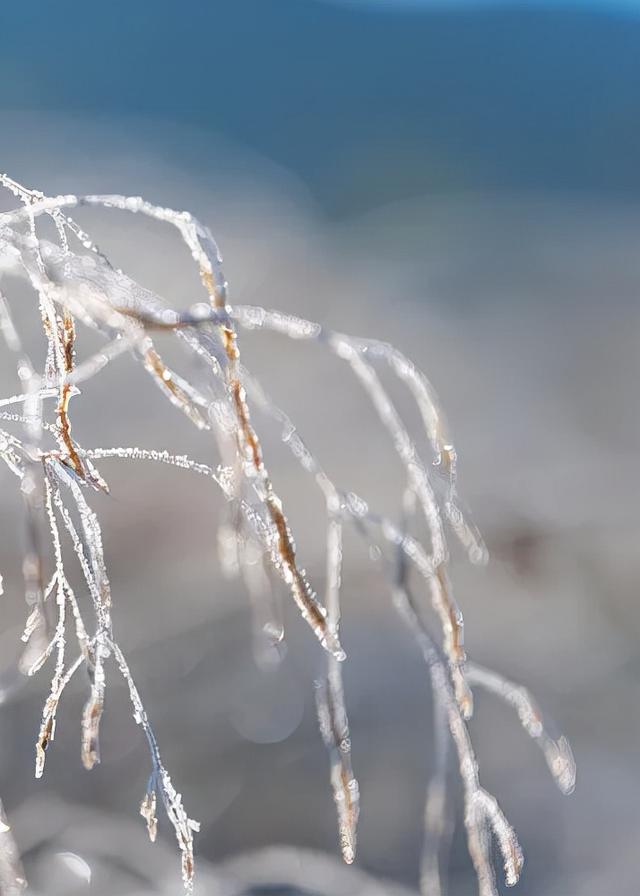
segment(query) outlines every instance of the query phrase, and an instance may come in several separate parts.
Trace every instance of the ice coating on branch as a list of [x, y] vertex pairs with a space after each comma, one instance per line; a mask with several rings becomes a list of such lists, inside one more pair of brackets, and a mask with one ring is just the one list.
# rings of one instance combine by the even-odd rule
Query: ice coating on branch
[[[0, 291], [0, 335], [15, 361], [17, 384], [0, 402], [0, 458], [19, 485], [25, 509], [26, 548], [23, 569], [27, 612], [21, 668], [30, 676], [51, 665], [52, 677], [36, 740], [35, 776], [44, 774], [46, 754], [55, 738], [58, 705], [71, 679], [82, 668], [86, 674], [87, 697], [81, 719], [80, 752], [86, 769], [100, 762], [100, 728], [114, 670], [127, 684], [134, 721], [145, 733], [152, 768], [139, 808], [152, 841], [158, 834], [158, 807], [163, 807], [179, 843], [185, 892], [193, 892], [195, 822], [189, 816], [165, 767], [143, 702], [116, 636], [113, 617], [119, 596], [112, 594], [99, 519], [92, 506], [94, 492], [109, 492], [98, 465], [141, 462], [171, 467], [208, 479], [223, 496], [224, 514], [218, 540], [226, 574], [243, 576], [253, 602], [256, 632], [272, 646], [282, 644], [284, 630], [275, 583], [279, 579], [325, 652], [326, 670], [316, 689], [319, 728], [328, 752], [341, 852], [346, 863], [356, 859], [360, 790], [352, 765], [352, 746], [342, 673], [341, 612], [345, 525], [365, 539], [371, 559], [383, 565], [395, 605], [413, 632], [426, 662], [435, 699], [437, 772], [426, 793], [422, 892], [441, 896], [440, 851], [446, 835], [446, 766], [449, 749], [456, 753], [464, 797], [464, 823], [481, 896], [497, 896], [490, 846], [493, 837], [502, 856], [507, 885], [517, 882], [523, 859], [515, 834], [494, 797], [482, 788], [467, 723], [473, 708], [471, 684], [490, 690], [514, 708], [525, 731], [540, 745], [560, 790], [570, 792], [575, 784], [575, 764], [566, 738], [551, 735], [532, 697], [523, 688], [467, 661], [462, 614], [452, 590], [447, 539], [451, 529], [474, 562], [485, 562], [487, 553], [479, 533], [463, 511], [457, 494], [458, 455], [431, 384], [413, 363], [387, 342], [351, 337], [296, 316], [257, 306], [229, 305], [220, 252], [209, 230], [188, 213], [153, 204], [138, 196], [102, 195], [49, 197], [0, 174], [0, 182], [19, 202], [18, 208], [0, 214], [0, 275], [20, 276], [30, 286], [46, 340], [46, 355], [36, 363], [27, 355], [11, 314], [11, 298]], [[369, 499], [333, 482], [297, 427], [241, 362], [237, 326], [313, 344], [330, 352], [360, 384], [400, 462], [405, 478], [399, 521], [376, 513]], [[174, 408], [200, 430], [210, 458], [212, 444], [218, 449], [217, 461], [206, 463], [161, 449], [117, 445], [123, 435], [114, 433], [115, 447], [79, 445], [71, 421], [84, 384], [128, 352]], [[197, 268], [203, 291], [179, 309], [117, 269], [82, 226], [69, 215], [88, 207], [146, 216], [174, 228]], [[324, 592], [319, 596], [301, 563], [283, 499], [272, 479], [254, 418], [255, 413], [279, 428], [282, 445], [323, 496], [326, 557]], [[415, 440], [385, 385], [382, 371], [406, 385], [419, 412], [424, 432]], [[196, 363], [188, 376], [169, 366], [158, 349], [158, 333], [179, 340]], [[82, 329], [86, 326], [101, 336], [102, 346], [91, 354], [82, 349]], [[80, 569], [83, 585], [76, 593], [70, 585], [72, 562]], [[56, 238], [44, 238], [41, 219], [52, 221]]]

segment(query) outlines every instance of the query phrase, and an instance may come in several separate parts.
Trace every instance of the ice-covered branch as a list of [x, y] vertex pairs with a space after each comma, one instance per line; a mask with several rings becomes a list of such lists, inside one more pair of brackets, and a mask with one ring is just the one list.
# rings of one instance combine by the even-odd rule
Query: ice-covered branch
[[[552, 733], [528, 691], [467, 660], [461, 612], [452, 591], [447, 536], [452, 529], [473, 562], [485, 562], [487, 553], [479, 533], [461, 509], [457, 493], [457, 453], [432, 385], [410, 360], [386, 342], [351, 337], [307, 320], [260, 307], [229, 304], [220, 253], [210, 231], [189, 213], [155, 205], [139, 197], [104, 195], [48, 197], [0, 174], [0, 182], [21, 205], [0, 215], [0, 275], [20, 276], [31, 288], [47, 346], [40, 364], [29, 359], [11, 314], [11, 297], [0, 292], [0, 333], [14, 358], [19, 383], [0, 402], [0, 458], [19, 484], [25, 507], [26, 546], [23, 567], [27, 606], [22, 669], [32, 676], [51, 663], [53, 671], [36, 741], [36, 776], [44, 773], [46, 752], [54, 739], [57, 709], [67, 685], [82, 668], [88, 693], [81, 719], [81, 758], [88, 769], [100, 761], [100, 730], [113, 667], [126, 681], [134, 718], [145, 734], [152, 768], [140, 809], [152, 841], [156, 837], [158, 800], [164, 808], [180, 847], [185, 890], [193, 891], [195, 822], [191, 820], [162, 762], [156, 738], [116, 633], [117, 595], [112, 594], [99, 519], [91, 504], [92, 494], [109, 490], [97, 466], [109, 461], [157, 463], [210, 479], [222, 494], [227, 509], [219, 537], [227, 570], [242, 573], [251, 595], [260, 629], [278, 643], [285, 634], [265, 567], [279, 576], [326, 654], [326, 674], [316, 689], [320, 730], [327, 749], [343, 860], [355, 859], [360, 799], [354, 770], [342, 670], [345, 657], [340, 637], [345, 526], [353, 526], [386, 562], [394, 602], [416, 638], [428, 668], [434, 697], [435, 773], [427, 791], [422, 881], [424, 893], [442, 894], [441, 853], [447, 830], [448, 755], [455, 752], [464, 798], [464, 824], [481, 896], [496, 896], [490, 845], [493, 837], [502, 856], [507, 884], [517, 882], [523, 860], [518, 841], [494, 797], [482, 788], [467, 722], [472, 713], [472, 685], [494, 693], [514, 708], [525, 731], [538, 742], [562, 792], [572, 791], [576, 770], [567, 740]], [[371, 509], [368, 499], [333, 481], [291, 420], [241, 362], [237, 328], [267, 331], [322, 346], [345, 364], [361, 385], [397, 455], [405, 476], [402, 519], [398, 522]], [[219, 462], [213, 465], [157, 448], [81, 446], [72, 427], [71, 411], [83, 398], [80, 387], [128, 352], [168, 401], [218, 447]], [[116, 269], [87, 232], [68, 215], [88, 207], [142, 215], [175, 228], [195, 264], [204, 291], [184, 309], [170, 308], [163, 298]], [[319, 598], [303, 568], [283, 502], [270, 473], [254, 417], [278, 427], [282, 442], [323, 497], [322, 525], [326, 548], [324, 599]], [[383, 378], [386, 371], [408, 388], [422, 421], [422, 435], [415, 441]], [[177, 339], [197, 363], [198, 376], [186, 376], [169, 366], [158, 349], [161, 335]], [[97, 351], [82, 353], [81, 327], [93, 329], [104, 341]], [[411, 532], [411, 519], [419, 511], [428, 531], [423, 541]], [[82, 587], [71, 588], [70, 562], [80, 567]], [[54, 240], [43, 237], [41, 218], [53, 221]], [[437, 623], [437, 635], [431, 636], [429, 614]], [[6, 869], [0, 848], [0, 884]], [[415, 572], [420, 586], [414, 591], [409, 580]]]

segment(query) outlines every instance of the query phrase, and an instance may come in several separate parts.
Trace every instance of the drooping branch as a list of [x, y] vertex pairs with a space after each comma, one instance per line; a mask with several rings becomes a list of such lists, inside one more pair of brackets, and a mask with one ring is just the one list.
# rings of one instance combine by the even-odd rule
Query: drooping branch
[[[189, 214], [154, 205], [138, 197], [107, 195], [47, 197], [0, 174], [0, 181], [23, 205], [0, 215], [0, 272], [24, 277], [36, 298], [48, 349], [41, 365], [34, 366], [24, 352], [6, 298], [0, 294], [0, 332], [15, 358], [21, 390], [0, 401], [0, 420], [21, 428], [21, 436], [0, 430], [0, 458], [19, 482], [25, 503], [28, 535], [23, 567], [27, 605], [25, 671], [34, 675], [56, 656], [36, 744], [36, 775], [43, 774], [46, 750], [54, 739], [58, 704], [68, 683], [82, 666], [88, 673], [88, 694], [82, 717], [81, 756], [88, 769], [100, 761], [99, 731], [108, 689], [108, 669], [114, 665], [127, 684], [135, 721], [143, 728], [153, 767], [140, 809], [152, 840], [156, 837], [158, 797], [172, 825], [182, 854], [182, 876], [187, 893], [194, 887], [193, 834], [197, 829], [163, 765], [155, 735], [115, 633], [114, 608], [99, 520], [87, 496], [109, 488], [94, 464], [109, 460], [156, 462], [212, 479], [222, 492], [228, 510], [220, 532], [230, 568], [242, 572], [263, 623], [277, 642], [284, 636], [283, 626], [250, 567], [260, 558], [271, 563], [326, 653], [327, 671], [317, 690], [320, 729], [329, 753], [341, 848], [345, 862], [355, 860], [360, 789], [352, 768], [351, 741], [342, 674], [340, 629], [345, 525], [352, 525], [382, 557], [389, 554], [390, 587], [395, 603], [417, 639], [429, 671], [434, 696], [436, 737], [436, 772], [427, 791], [422, 883], [431, 896], [441, 893], [440, 846], [446, 831], [447, 757], [452, 744], [463, 786], [467, 840], [482, 896], [496, 896], [490, 844], [493, 837], [503, 857], [507, 884], [516, 883], [523, 862], [519, 844], [495, 799], [482, 788], [467, 723], [472, 711], [471, 685], [483, 687], [513, 706], [526, 732], [539, 743], [561, 790], [569, 793], [576, 779], [573, 758], [565, 738], [552, 736], [529, 692], [466, 660], [461, 613], [451, 585], [447, 531], [452, 528], [474, 562], [484, 562], [487, 553], [477, 530], [462, 512], [457, 494], [457, 454], [431, 384], [411, 361], [387, 343], [350, 337], [309, 321], [256, 306], [229, 305], [220, 254], [210, 231]], [[334, 483], [289, 418], [241, 363], [237, 327], [266, 330], [323, 346], [348, 366], [363, 388], [405, 471], [405, 495], [410, 511], [399, 523], [372, 510], [366, 499]], [[214, 466], [160, 449], [82, 447], [71, 426], [70, 404], [80, 399], [80, 386], [95, 376], [128, 351], [172, 405], [217, 444], [220, 462]], [[162, 298], [114, 268], [89, 235], [68, 214], [86, 207], [113, 209], [146, 216], [176, 228], [196, 266], [207, 297], [184, 310], [169, 308]], [[326, 562], [324, 602], [318, 598], [302, 568], [282, 500], [269, 473], [254, 417], [262, 414], [279, 427], [283, 443], [323, 495]], [[376, 367], [382, 365], [404, 384], [413, 396], [425, 432], [414, 442]], [[155, 343], [158, 332], [176, 336], [205, 373], [197, 381], [168, 366]], [[97, 331], [105, 342], [98, 352], [82, 357], [79, 325]], [[418, 507], [428, 532], [424, 542], [411, 533], [409, 519]], [[67, 565], [74, 556], [84, 581], [77, 595], [71, 587]], [[42, 238], [38, 221], [44, 215], [54, 222], [57, 243]], [[438, 622], [438, 637], [432, 636], [423, 616], [430, 612]], [[67, 662], [67, 644], [73, 634], [79, 650], [74, 660]], [[413, 593], [410, 571], [418, 573], [421, 587]], [[42, 534], [48, 523], [49, 545]]]

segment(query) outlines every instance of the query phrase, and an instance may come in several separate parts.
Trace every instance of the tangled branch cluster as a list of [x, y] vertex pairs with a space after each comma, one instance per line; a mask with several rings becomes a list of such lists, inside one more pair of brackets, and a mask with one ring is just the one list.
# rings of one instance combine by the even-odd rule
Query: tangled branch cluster
[[[453, 596], [448, 570], [447, 529], [456, 533], [473, 562], [483, 562], [487, 555], [479, 534], [460, 511], [456, 490], [456, 454], [430, 383], [409, 360], [387, 343], [348, 337], [306, 320], [258, 307], [230, 305], [218, 250], [210, 231], [187, 213], [154, 206], [138, 197], [102, 195], [48, 197], [1, 175], [0, 183], [19, 200], [19, 208], [0, 214], [0, 276], [25, 278], [37, 297], [48, 348], [43, 368], [31, 362], [15, 327], [8, 298], [0, 291], [0, 327], [8, 350], [15, 355], [21, 392], [0, 400], [0, 457], [19, 482], [26, 513], [28, 541], [23, 564], [28, 615], [24, 632], [23, 671], [32, 676], [51, 659], [54, 669], [36, 741], [35, 774], [43, 775], [47, 750], [54, 738], [58, 705], [66, 687], [80, 668], [86, 672], [88, 695], [82, 716], [81, 757], [88, 770], [100, 761], [100, 730], [109, 670], [113, 665], [127, 684], [134, 718], [147, 736], [152, 769], [140, 809], [152, 841], [156, 836], [158, 799], [172, 824], [180, 849], [185, 890], [193, 891], [193, 835], [199, 825], [189, 817], [165, 767], [147, 714], [115, 634], [112, 597], [98, 519], [89, 502], [92, 492], [109, 490], [96, 464], [106, 458], [170, 464], [213, 480], [225, 497], [226, 513], [219, 540], [226, 566], [240, 572], [255, 591], [255, 552], [279, 575], [327, 656], [327, 674], [316, 690], [320, 728], [330, 756], [331, 782], [337, 810], [341, 851], [346, 863], [355, 859], [360, 790], [352, 770], [351, 749], [341, 670], [345, 655], [340, 642], [340, 604], [344, 525], [351, 525], [373, 548], [386, 573], [394, 605], [419, 643], [434, 692], [437, 770], [427, 792], [422, 880], [424, 892], [436, 896], [442, 891], [440, 863], [449, 746], [454, 745], [464, 796], [464, 824], [481, 896], [497, 894], [492, 859], [492, 839], [502, 855], [507, 885], [517, 882], [524, 859], [515, 834], [494, 797], [481, 786], [467, 724], [473, 713], [472, 687], [485, 688], [513, 706], [525, 731], [538, 742], [561, 791], [572, 791], [576, 772], [567, 740], [550, 736], [535, 703], [525, 689], [467, 661], [463, 644], [463, 619]], [[284, 337], [318, 344], [346, 364], [363, 386], [405, 469], [406, 483], [398, 522], [374, 512], [361, 497], [334, 484], [287, 416], [241, 364], [237, 333], [239, 328], [271, 331]], [[126, 351], [132, 354], [168, 400], [200, 430], [212, 432], [221, 460], [216, 468], [181, 455], [132, 447], [82, 447], [73, 434], [70, 411], [81, 385]], [[158, 296], [116, 269], [68, 213], [88, 206], [115, 209], [146, 216], [175, 227], [198, 268], [206, 298], [182, 312], [171, 308]], [[270, 476], [250, 412], [250, 405], [270, 417], [280, 429], [283, 442], [322, 494], [326, 510], [326, 593], [320, 600], [300, 564], [283, 505]], [[409, 389], [424, 423], [425, 443], [418, 448], [379, 376], [378, 368], [383, 365]], [[199, 386], [165, 364], [153, 339], [163, 330], [181, 340], [206, 376]], [[76, 324], [96, 330], [105, 340], [99, 352], [81, 359], [76, 349]], [[82, 594], [73, 590], [67, 569], [73, 553], [82, 573]], [[41, 230], [44, 218], [54, 222], [56, 240], [46, 239]], [[284, 636], [280, 624], [271, 622], [272, 638]], [[432, 617], [438, 622], [439, 635], [431, 634]], [[412, 533], [426, 527], [426, 539]]]

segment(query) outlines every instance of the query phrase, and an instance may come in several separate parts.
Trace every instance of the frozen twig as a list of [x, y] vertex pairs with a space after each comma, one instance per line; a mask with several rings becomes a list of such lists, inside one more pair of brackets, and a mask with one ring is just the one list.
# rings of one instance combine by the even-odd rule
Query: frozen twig
[[[224, 496], [227, 511], [218, 536], [228, 572], [241, 572], [251, 595], [259, 630], [279, 644], [285, 633], [265, 563], [283, 580], [307, 624], [325, 649], [327, 672], [316, 688], [320, 730], [327, 749], [343, 860], [355, 861], [360, 790], [353, 769], [342, 671], [344, 656], [340, 635], [345, 525], [353, 526], [386, 562], [394, 603], [416, 637], [429, 671], [434, 696], [435, 772], [427, 791], [421, 883], [425, 894], [441, 896], [443, 844], [448, 833], [447, 806], [448, 755], [453, 746], [464, 793], [464, 824], [481, 896], [497, 894], [490, 849], [493, 837], [502, 856], [507, 884], [516, 883], [523, 863], [517, 838], [493, 796], [483, 789], [467, 724], [472, 712], [472, 684], [489, 690], [514, 707], [526, 732], [539, 743], [561, 791], [572, 791], [576, 770], [567, 740], [551, 734], [528, 691], [466, 660], [462, 617], [450, 581], [447, 530], [452, 529], [474, 562], [484, 562], [487, 553], [478, 531], [462, 512], [457, 494], [457, 454], [431, 384], [416, 366], [390, 344], [329, 331], [317, 323], [255, 306], [229, 305], [220, 254], [211, 233], [190, 214], [155, 205], [139, 197], [104, 195], [48, 197], [0, 174], [0, 182], [22, 205], [0, 215], [0, 273], [24, 278], [34, 293], [47, 348], [38, 366], [25, 353], [6, 296], [0, 293], [0, 333], [16, 361], [18, 384], [0, 403], [0, 459], [17, 479], [24, 499], [27, 537], [23, 566], [28, 613], [24, 631], [23, 670], [33, 676], [50, 662], [53, 668], [36, 743], [36, 776], [43, 775], [46, 752], [54, 738], [58, 705], [67, 685], [81, 666], [87, 671], [88, 693], [81, 719], [81, 759], [88, 769], [100, 761], [99, 730], [114, 666], [126, 682], [135, 720], [145, 733], [152, 769], [140, 807], [151, 841], [157, 837], [157, 807], [162, 804], [180, 847], [185, 891], [194, 889], [194, 823], [162, 762], [155, 735], [114, 628], [114, 606], [99, 520], [90, 503], [92, 494], [109, 490], [95, 464], [110, 460], [151, 462], [171, 466], [213, 480]], [[375, 513], [364, 498], [334, 483], [289, 418], [241, 363], [237, 327], [272, 331], [290, 338], [320, 344], [346, 364], [363, 388], [401, 462], [405, 474], [404, 508], [401, 523]], [[82, 399], [80, 387], [128, 351], [172, 405], [217, 443], [220, 462], [214, 466], [168, 451], [135, 447], [81, 446], [71, 425], [71, 404]], [[168, 307], [162, 298], [119, 271], [68, 213], [88, 207], [140, 214], [174, 227], [191, 255], [205, 294], [183, 310]], [[282, 500], [271, 477], [254, 420], [255, 411], [278, 425], [283, 443], [323, 495], [326, 567], [324, 600], [317, 596], [301, 564]], [[408, 388], [419, 411], [424, 433], [414, 441], [377, 368], [382, 366]], [[179, 374], [163, 358], [154, 339], [159, 333], [179, 340], [198, 363], [199, 380]], [[12, 896], [20, 877], [13, 853], [0, 845], [0, 884]], [[100, 350], [82, 354], [81, 327], [90, 327], [104, 340]], [[423, 542], [409, 531], [417, 508], [426, 523], [427, 535]], [[71, 589], [68, 565], [74, 556], [82, 574], [82, 588]], [[45, 239], [38, 224], [43, 216], [53, 222], [56, 239]], [[437, 619], [438, 635], [431, 636], [427, 613]], [[414, 594], [409, 580], [416, 571], [422, 587]], [[69, 642], [74, 642], [72, 663], [68, 661]]]

